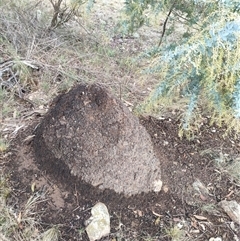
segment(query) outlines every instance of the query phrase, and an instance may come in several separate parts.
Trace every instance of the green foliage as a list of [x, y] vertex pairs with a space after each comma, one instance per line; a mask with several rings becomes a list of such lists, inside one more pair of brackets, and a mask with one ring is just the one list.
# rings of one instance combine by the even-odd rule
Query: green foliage
[[144, 23], [148, 21], [148, 18], [144, 15], [145, 11], [149, 9], [154, 10], [158, 5], [162, 6], [162, 4], [157, 2], [153, 0], [147, 0], [143, 1], [135, 0], [126, 0], [125, 5], [125, 13], [127, 17], [125, 19], [122, 24], [122, 26], [124, 26], [125, 33], [128, 32], [132, 33], [142, 26], [143, 26]]
[[[210, 1], [186, 0], [126, 0], [125, 3], [125, 13], [126, 17], [122, 23], [122, 28], [124, 29], [124, 33], [132, 33], [137, 30], [145, 24], [148, 24], [152, 13], [156, 16], [160, 14], [166, 13], [173, 9], [171, 16], [172, 24], [179, 22], [186, 24], [189, 27], [194, 27], [200, 30], [202, 20], [219, 7], [219, 4], [215, 1]], [[236, 8], [237, 12], [236, 4], [231, 4], [225, 3], [229, 7]]]
[[232, 128], [238, 131], [239, 127], [236, 124], [236, 118], [240, 118], [240, 79], [239, 70], [240, 62], [238, 57], [240, 53], [240, 23], [235, 17], [235, 15], [226, 13], [223, 19], [222, 16], [218, 21], [209, 25], [202, 31], [198, 32], [190, 39], [181, 45], [176, 47], [168, 46], [157, 55], [154, 66], [148, 71], [158, 72], [161, 79], [162, 80], [153, 93], [145, 106], [151, 109], [154, 104], [161, 103], [161, 98], [177, 99], [186, 98], [189, 100], [183, 120], [183, 129], [187, 130], [192, 127], [190, 125], [193, 113], [197, 106], [203, 106], [207, 113], [212, 113], [212, 119], [220, 125], [224, 121], [229, 124], [230, 129]]
[[166, 234], [170, 239], [171, 237], [171, 240], [176, 241], [184, 240], [183, 239], [184, 235], [184, 231], [180, 229], [176, 226], [175, 226], [173, 227], [172, 227], [168, 229], [165, 230]]
[[145, 73], [157, 75], [160, 81], [151, 95], [140, 108], [141, 112], [149, 112], [158, 111], [160, 106], [165, 104], [165, 107], [173, 103], [181, 102], [185, 101], [184, 112], [181, 123], [180, 136], [184, 133], [190, 134], [201, 126], [202, 121], [201, 116], [210, 114], [212, 123], [217, 123], [218, 125], [227, 124], [229, 130], [240, 131], [239, 119], [240, 117], [240, 71], [239, 73], [240, 62], [239, 58], [240, 52], [240, 19], [239, 17], [240, 5], [239, 1], [227, 1], [223, 0], [215, 1], [194, 0], [186, 1], [136, 1], [127, 1], [127, 10], [134, 6], [133, 3], [142, 9], [135, 13], [141, 15], [137, 17], [131, 14], [129, 20], [130, 24], [129, 30], [134, 30], [141, 26], [143, 21], [139, 25], [135, 24], [139, 19], [144, 18], [144, 12], [148, 8], [157, 13], [156, 9], [161, 8], [164, 10], [172, 8], [172, 12], [169, 10], [168, 18], [171, 14], [180, 18], [174, 20], [175, 22], [184, 17], [187, 27], [192, 26], [188, 34], [184, 33], [180, 41], [173, 41], [167, 44], [163, 42], [162, 46], [155, 47], [144, 56], [151, 58], [151, 64]]
[[5, 152], [6, 151], [8, 147], [8, 143], [2, 138], [0, 136], [0, 153]]

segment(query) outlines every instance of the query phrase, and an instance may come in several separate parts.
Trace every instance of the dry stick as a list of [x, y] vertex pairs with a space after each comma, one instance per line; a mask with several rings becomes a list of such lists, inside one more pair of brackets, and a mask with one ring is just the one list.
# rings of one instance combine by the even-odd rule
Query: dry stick
[[[185, 21], [184, 23], [183, 21], [179, 20], [180, 23], [185, 24], [187, 24], [185, 22], [190, 21], [188, 19], [182, 16], [178, 13], [175, 11], [173, 11], [173, 15], [174, 14], [178, 17], [180, 18], [178, 19], [181, 19]], [[192, 29], [199, 30], [199, 29], [193, 26], [192, 27], [191, 25]], [[196, 23], [195, 24], [200, 27], [201, 27], [200, 24]]]
[[177, 2], [177, 0], [175, 0], [172, 5], [165, 20], [163, 25], [163, 29], [162, 34], [160, 40], [158, 44], [158, 49], [162, 43], [163, 38], [165, 34], [166, 29], [166, 25], [173, 10], [175, 5]]
[[55, 27], [57, 25], [57, 21], [58, 15], [59, 14], [62, 1], [63, 0], [58, 0], [57, 2], [53, 2], [53, 0], [50, 0], [51, 3], [53, 7], [54, 11], [54, 12], [51, 22], [51, 28]]
[[[55, 29], [61, 25], [69, 21], [71, 18], [76, 12], [78, 8], [77, 5], [76, 5], [68, 11], [68, 7], [65, 7], [65, 8], [61, 10], [61, 5], [63, 0], [58, 0], [58, 1], [54, 3], [53, 0], [50, 0], [51, 3], [54, 9], [54, 13], [51, 21], [51, 25], [50, 27], [51, 29]], [[60, 12], [62, 12], [63, 16], [60, 21], [58, 21], [58, 17]], [[63, 15], [66, 14], [65, 16]]]

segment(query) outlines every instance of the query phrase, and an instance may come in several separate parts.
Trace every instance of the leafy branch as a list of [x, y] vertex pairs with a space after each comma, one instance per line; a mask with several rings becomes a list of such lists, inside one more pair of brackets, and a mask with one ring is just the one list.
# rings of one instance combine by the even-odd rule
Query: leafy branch
[[[151, 58], [150, 65], [144, 72], [149, 74], [153, 74], [159, 78], [159, 83], [149, 97], [139, 108], [140, 113], [147, 112], [151, 114], [168, 107], [174, 103], [181, 104], [181, 124], [180, 133], [190, 133], [200, 128], [203, 116], [211, 116], [211, 123], [215, 123], [219, 125], [227, 124], [228, 130], [240, 131], [240, 22], [239, 16], [240, 10], [240, 4], [238, 0], [229, 1], [221, 0], [217, 1], [213, 0], [206, 1], [202, 0], [184, 0], [178, 1], [174, 0], [156, 1], [145, 0], [141, 1], [133, 0], [128, 0], [126, 3], [126, 19], [123, 26], [131, 32], [135, 31], [150, 20], [149, 12], [155, 15], [167, 12], [167, 15], [163, 25], [163, 30], [159, 41], [156, 47], [144, 54], [147, 58]], [[180, 22], [185, 24], [187, 32], [182, 31], [182, 38], [176, 38], [175, 26]], [[171, 33], [174, 38], [169, 43], [164, 42], [167, 26], [171, 22], [173, 31]]]
[[[227, 122], [229, 130], [240, 131], [240, 125], [238, 124], [240, 116], [240, 61], [238, 57], [240, 53], [240, 24], [236, 15], [226, 11], [223, 15], [219, 16], [218, 21], [211, 24], [202, 31], [197, 33], [185, 43], [174, 48], [171, 46], [166, 46], [155, 59], [154, 64], [147, 70], [151, 73], [158, 73], [160, 82], [151, 95], [142, 106], [144, 111], [155, 111], [164, 99], [169, 103], [186, 99], [185, 112], [182, 118], [182, 129], [186, 131], [191, 131], [192, 124], [202, 120], [194, 119], [194, 113], [198, 107], [202, 109], [202, 114], [207, 114], [212, 116], [212, 121], [220, 125]], [[208, 22], [216, 13], [216, 11], [204, 21]]]

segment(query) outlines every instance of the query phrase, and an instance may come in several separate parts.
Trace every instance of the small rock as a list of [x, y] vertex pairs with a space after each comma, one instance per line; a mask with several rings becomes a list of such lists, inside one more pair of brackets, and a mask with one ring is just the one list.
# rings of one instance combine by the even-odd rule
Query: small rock
[[135, 32], [134, 34], [133, 32], [133, 37], [135, 38], [139, 38], [140, 37], [139, 33]]
[[228, 201], [224, 200], [220, 202], [219, 205], [227, 214], [232, 220], [233, 221], [238, 224], [240, 225], [240, 205], [235, 201], [234, 200], [230, 201]]
[[166, 194], [169, 190], [169, 187], [166, 185], [163, 186], [163, 190]]
[[234, 240], [235, 241], [240, 241], [240, 239], [235, 233], [233, 238]]
[[107, 207], [103, 203], [99, 202], [93, 207], [92, 208], [91, 213], [92, 215], [87, 222], [89, 222], [89, 224], [86, 228], [86, 231], [90, 241], [93, 241], [101, 239], [103, 237], [107, 236], [110, 232], [110, 218]]
[[160, 179], [155, 181], [154, 182], [154, 192], [160, 192], [162, 188], [163, 183], [162, 182]]
[[201, 195], [199, 196], [203, 196], [202, 197], [207, 199], [208, 195], [209, 195], [209, 191], [208, 190], [205, 186], [201, 181], [197, 179], [192, 185], [194, 189], [195, 190]]
[[222, 241], [222, 238], [221, 237], [213, 238], [213, 237], [208, 240], [210, 241]]

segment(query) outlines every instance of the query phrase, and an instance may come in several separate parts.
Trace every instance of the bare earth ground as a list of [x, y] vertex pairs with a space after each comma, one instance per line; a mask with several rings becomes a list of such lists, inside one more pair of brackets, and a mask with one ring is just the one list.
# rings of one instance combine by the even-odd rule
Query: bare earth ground
[[[240, 227], [236, 224], [217, 206], [221, 200], [235, 200], [240, 204], [240, 186], [228, 173], [216, 165], [215, 160], [222, 154], [229, 154], [229, 166], [239, 156], [240, 148], [240, 142], [230, 137], [223, 138], [224, 128], [220, 129], [209, 127], [207, 118], [199, 133], [192, 142], [178, 137], [178, 122], [171, 117], [166, 116], [162, 119], [156, 119], [152, 117], [140, 117], [141, 121], [151, 136], [156, 154], [159, 155], [158, 150], [163, 150], [167, 160], [161, 163], [162, 172], [163, 188], [159, 194], [152, 193], [139, 195], [128, 198], [108, 190], [102, 191], [85, 183], [75, 183], [74, 178], [66, 180], [57, 179], [52, 175], [45, 172], [38, 166], [33, 157], [31, 137], [42, 116], [42, 112], [32, 106], [25, 105], [25, 111], [24, 124], [12, 142], [8, 152], [1, 157], [1, 166], [9, 176], [13, 191], [9, 203], [20, 209], [32, 193], [31, 186], [36, 185], [35, 192], [46, 192], [46, 201], [38, 205], [38, 211], [42, 217], [42, 224], [47, 227], [53, 224], [59, 225], [61, 232], [60, 240], [88, 240], [84, 228], [84, 222], [90, 215], [90, 209], [96, 202], [100, 201], [106, 204], [111, 216], [111, 235], [101, 240], [159, 240], [163, 241], [174, 240], [173, 233], [167, 232], [176, 228], [182, 230], [181, 237], [175, 236], [175, 240], [204, 241], [208, 240], [212, 237], [222, 237], [222, 241], [230, 241], [239, 240], [240, 234]], [[146, 94], [146, 86], [139, 87], [133, 76], [121, 76], [121, 68], [116, 68], [116, 72], [111, 73], [114, 81], [105, 84], [116, 91], [115, 84], [121, 84], [129, 90], [124, 97], [131, 104], [143, 99]], [[101, 11], [97, 13], [95, 21], [100, 20], [110, 24], [119, 7], [119, 1], [112, 1], [111, 5], [107, 5], [107, 1], [101, 1]], [[110, 44], [124, 51], [130, 50], [135, 51], [146, 49], [146, 45], [135, 44], [134, 39], [113, 38]], [[200, 183], [204, 186], [196, 190], [194, 183]], [[156, 32], [154, 32], [149, 42], [155, 42]], [[142, 39], [147, 38], [148, 34], [143, 32]], [[148, 83], [150, 90], [153, 86], [150, 79]], [[52, 172], [51, 167], [47, 172]], [[119, 78], [119, 82], [114, 82]]]
[[[204, 125], [200, 134], [194, 141], [182, 140], [178, 139], [178, 124], [171, 119], [158, 120], [151, 117], [141, 118], [141, 122], [145, 126], [152, 138], [157, 155], [159, 149], [164, 149], [167, 160], [162, 163], [162, 170], [163, 190], [158, 194], [152, 193], [139, 195], [128, 198], [109, 190], [101, 191], [85, 183], [75, 183], [73, 178], [67, 180], [55, 179], [54, 175], [48, 174], [39, 168], [33, 158], [31, 143], [22, 141], [32, 134], [39, 120], [39, 117], [32, 126], [20, 131], [18, 137], [12, 147], [11, 156], [5, 164], [6, 172], [11, 174], [11, 183], [14, 188], [13, 196], [11, 202], [24, 203], [31, 194], [31, 184], [36, 183], [36, 191], [47, 191], [47, 201], [38, 207], [39, 213], [43, 213], [42, 221], [45, 225], [58, 224], [62, 233], [61, 240], [88, 240], [84, 232], [79, 235], [79, 230], [84, 229], [84, 221], [90, 216], [90, 208], [98, 201], [105, 203], [109, 209], [111, 217], [111, 235], [103, 240], [143, 240], [147, 237], [152, 237], [153, 240], [171, 240], [165, 231], [178, 225], [183, 231], [183, 240], [208, 240], [212, 237], [221, 237], [225, 240], [230, 241], [240, 236], [240, 227], [233, 223], [221, 210], [217, 205], [220, 200], [235, 200], [240, 202], [240, 187], [228, 175], [217, 168], [210, 153], [229, 153], [233, 156], [239, 154], [239, 145], [229, 138], [222, 139], [223, 131]], [[192, 185], [198, 179], [209, 190], [208, 194], [194, 190]], [[48, 172], [56, 173], [51, 168]]]

